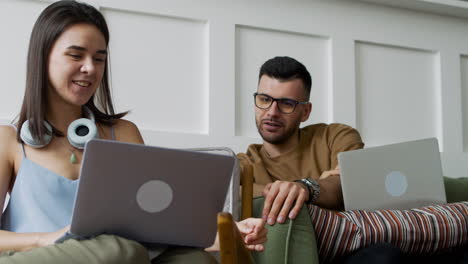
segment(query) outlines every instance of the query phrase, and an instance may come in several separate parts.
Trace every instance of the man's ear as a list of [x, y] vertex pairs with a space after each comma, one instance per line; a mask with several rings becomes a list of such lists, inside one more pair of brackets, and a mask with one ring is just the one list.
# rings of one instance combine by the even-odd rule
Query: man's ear
[[301, 122], [303, 122], [307, 121], [309, 117], [312, 110], [312, 104], [309, 102], [308, 104], [304, 105], [304, 111], [302, 113]]

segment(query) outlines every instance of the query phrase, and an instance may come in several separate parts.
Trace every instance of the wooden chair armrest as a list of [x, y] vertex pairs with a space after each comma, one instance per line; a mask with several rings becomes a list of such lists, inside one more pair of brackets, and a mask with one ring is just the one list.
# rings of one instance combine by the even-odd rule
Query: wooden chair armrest
[[252, 255], [250, 253], [249, 249], [247, 249], [245, 245], [241, 235], [233, 219], [231, 214], [222, 212], [224, 213], [218, 213], [217, 221], [218, 223], [218, 231], [220, 250], [220, 258], [221, 264], [253, 264], [254, 262]]
[[246, 165], [242, 168], [240, 181], [242, 189], [242, 199], [241, 203], [242, 209], [241, 216], [241, 220], [252, 217], [253, 199], [253, 166], [249, 165]]

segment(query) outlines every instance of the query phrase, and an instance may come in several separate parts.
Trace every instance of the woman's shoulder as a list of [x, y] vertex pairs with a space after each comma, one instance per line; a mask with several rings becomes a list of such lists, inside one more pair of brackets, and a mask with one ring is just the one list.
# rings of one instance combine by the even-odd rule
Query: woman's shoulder
[[15, 127], [12, 125], [0, 125], [0, 145], [6, 146], [4, 145], [8, 144], [8, 145], [15, 142], [16, 142], [17, 131]]
[[112, 126], [116, 129], [138, 129], [136, 125], [132, 122], [128, 120], [124, 119], [116, 119], [114, 125]]
[[123, 119], [119, 119], [117, 120], [116, 120], [113, 126], [112, 126], [114, 130], [116, 140], [125, 142], [134, 143], [143, 143], [143, 140], [140, 132], [137, 126], [132, 122], [128, 120]]
[[9, 159], [13, 156], [11, 154], [15, 152], [19, 144], [18, 143], [16, 138], [17, 136], [17, 131], [15, 127], [11, 125], [0, 125], [0, 155], [2, 159], [6, 159], [5, 158]]

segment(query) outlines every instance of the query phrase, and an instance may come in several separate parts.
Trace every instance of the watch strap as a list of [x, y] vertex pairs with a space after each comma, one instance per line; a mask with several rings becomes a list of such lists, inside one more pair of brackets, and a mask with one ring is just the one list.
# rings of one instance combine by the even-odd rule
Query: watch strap
[[318, 182], [316, 180], [308, 178], [303, 178], [305, 179], [295, 180], [295, 182], [300, 182], [306, 186], [309, 194], [307, 203], [310, 204], [315, 204], [317, 201], [319, 197], [320, 193], [320, 186]]
[[299, 179], [301, 180], [297, 180], [293, 181], [296, 182], [300, 183], [306, 187], [308, 194], [308, 199], [306, 203], [309, 203], [310, 202], [312, 197], [311, 188], [309, 187], [309, 183], [305, 181], [303, 180], [305, 179]]

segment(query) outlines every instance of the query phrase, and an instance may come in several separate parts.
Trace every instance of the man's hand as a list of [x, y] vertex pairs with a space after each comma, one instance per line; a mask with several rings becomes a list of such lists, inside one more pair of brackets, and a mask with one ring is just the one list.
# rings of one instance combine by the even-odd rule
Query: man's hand
[[322, 180], [327, 178], [331, 176], [340, 176], [340, 169], [338, 165], [334, 170], [326, 171], [325, 170], [319, 178], [319, 180]]
[[256, 218], [249, 218], [242, 221], [236, 223], [239, 230], [243, 238], [247, 248], [251, 250], [259, 251], [263, 251], [264, 247], [263, 243], [267, 242], [267, 230], [264, 226], [266, 222], [262, 219]]
[[[309, 194], [306, 186], [298, 182], [280, 181], [275, 181], [277, 182], [267, 184], [262, 192], [265, 199], [262, 215], [263, 219], [270, 225], [272, 225], [276, 222], [281, 223], [285, 222], [287, 215], [290, 219], [294, 219], [299, 213], [303, 205], [308, 199]], [[340, 170], [338, 166], [334, 170], [324, 171], [317, 182], [320, 184], [321, 192], [316, 204], [329, 208], [338, 208], [342, 207], [341, 187], [339, 178], [340, 174]]]
[[294, 219], [300, 211], [303, 205], [308, 199], [308, 191], [302, 183], [285, 181], [276, 181], [265, 186], [263, 193], [265, 199], [262, 217], [269, 225], [273, 225], [276, 221], [279, 223], [284, 223], [288, 215], [290, 219]]

